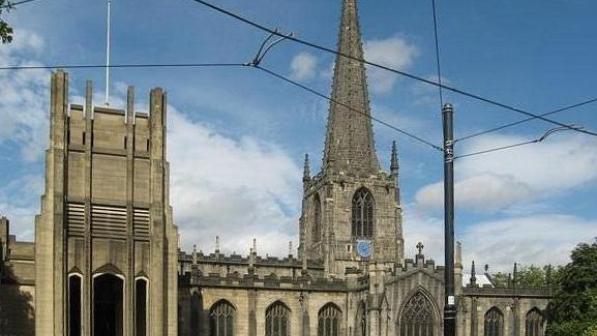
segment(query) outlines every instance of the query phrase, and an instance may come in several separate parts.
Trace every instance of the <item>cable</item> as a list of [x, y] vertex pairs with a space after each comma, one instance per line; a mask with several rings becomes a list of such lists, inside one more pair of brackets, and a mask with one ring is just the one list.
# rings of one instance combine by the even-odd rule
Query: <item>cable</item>
[[[323, 51], [337, 55], [378, 68], [431, 85], [477, 100], [531, 117], [559, 126], [569, 128], [567, 125], [529, 112], [476, 94], [470, 93], [454, 87], [439, 83], [402, 71], [375, 63], [334, 50], [293, 36], [286, 38], [295, 42], [304, 45]], [[279, 32], [269, 28], [229, 11], [202, 0], [191, 0], [219, 12], [259, 29], [281, 37], [286, 37]], [[597, 136], [597, 133], [585, 130], [577, 129], [573, 130], [590, 135]]]
[[37, 0], [22, 0], [24, 1], [20, 1], [12, 3], [9, 1], [6, 5], [0, 6], [0, 9], [10, 9], [18, 5], [27, 3], [32, 2]]
[[441, 72], [440, 51], [439, 47], [438, 28], [436, 10], [436, 1], [432, 0], [433, 21], [434, 27], [435, 46], [436, 56], [436, 60], [437, 74], [438, 82], [439, 86], [438, 87], [440, 103], [440, 109], [443, 108], [443, 102], [442, 81]]
[[458, 159], [473, 156], [484, 154], [501, 150], [509, 149], [526, 145], [540, 142], [540, 140], [539, 139], [535, 139], [530, 141], [529, 141], [512, 145], [505, 146], [476, 152], [466, 154], [454, 157], [454, 159]]
[[255, 68], [260, 70], [274, 77], [284, 81], [300, 88], [311, 93], [327, 100], [335, 104], [340, 105], [347, 108], [352, 111], [364, 115], [374, 121], [400, 133], [424, 144], [436, 150], [443, 152], [442, 148], [422, 138], [411, 133], [401, 129], [375, 117], [363, 111], [354, 108], [347, 104], [338, 101], [322, 93], [308, 87], [273, 71], [258, 65], [254, 65]]
[[[493, 128], [487, 130], [461, 137], [454, 141], [457, 142], [465, 140], [490, 133], [514, 126], [536, 119], [534, 116], [529, 118], [523, 119], [516, 122], [506, 124]], [[556, 110], [539, 115], [541, 116], [545, 116], [554, 114], [577, 108], [581, 106], [597, 102], [597, 98], [593, 98], [580, 103], [575, 104], [560, 108]]]
[[149, 64], [114, 64], [108, 65], [104, 64], [100, 65], [60, 65], [38, 66], [10, 66], [0, 67], [0, 70], [22, 70], [45, 69], [82, 69], [105, 68], [145, 68], [168, 67], [224, 67], [247, 66], [247, 64], [237, 63], [182, 63], [178, 64], [170, 63], [151, 63]]

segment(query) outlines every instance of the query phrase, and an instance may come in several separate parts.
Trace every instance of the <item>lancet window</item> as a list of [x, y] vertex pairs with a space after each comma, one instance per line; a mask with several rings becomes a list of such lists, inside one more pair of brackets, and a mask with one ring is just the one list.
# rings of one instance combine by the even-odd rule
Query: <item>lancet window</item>
[[370, 192], [365, 188], [361, 188], [354, 195], [352, 203], [352, 236], [358, 238], [369, 238], [373, 236], [373, 198]]
[[526, 316], [525, 325], [525, 336], [543, 336], [543, 323], [544, 321], [543, 316], [537, 308], [534, 308], [528, 312]]

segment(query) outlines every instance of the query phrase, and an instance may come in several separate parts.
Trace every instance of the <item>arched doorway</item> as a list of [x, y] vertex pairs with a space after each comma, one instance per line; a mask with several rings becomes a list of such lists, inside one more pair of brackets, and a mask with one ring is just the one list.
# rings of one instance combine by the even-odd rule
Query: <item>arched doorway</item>
[[93, 336], [123, 336], [123, 280], [117, 276], [109, 273], [107, 273], [95, 277], [93, 281]]

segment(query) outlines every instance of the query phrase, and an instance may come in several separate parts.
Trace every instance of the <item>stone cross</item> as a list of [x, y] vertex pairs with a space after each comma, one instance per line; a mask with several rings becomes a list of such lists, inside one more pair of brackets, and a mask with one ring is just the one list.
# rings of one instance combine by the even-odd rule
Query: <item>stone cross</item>
[[417, 243], [416, 247], [418, 250], [418, 254], [422, 254], [422, 249], [423, 251], [424, 245], [423, 246], [422, 242], [418, 242], [418, 245]]

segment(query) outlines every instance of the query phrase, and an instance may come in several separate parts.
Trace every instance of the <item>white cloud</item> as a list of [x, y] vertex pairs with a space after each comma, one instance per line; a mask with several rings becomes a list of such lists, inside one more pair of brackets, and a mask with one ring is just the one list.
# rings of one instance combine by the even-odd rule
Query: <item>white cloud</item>
[[545, 265], [549, 264], [560, 265], [568, 263], [571, 250], [579, 243], [591, 241], [597, 234], [597, 221], [584, 219], [574, 216], [558, 214], [544, 214], [523, 217], [509, 218], [500, 220], [483, 222], [468, 228], [462, 236], [465, 267], [469, 266], [472, 259], [479, 265], [488, 263], [493, 271], [506, 271], [512, 268], [514, 262], [526, 265]]
[[226, 251], [247, 252], [253, 237], [257, 238], [260, 254], [286, 255], [289, 240], [295, 240], [298, 220], [295, 215], [298, 211], [299, 200], [296, 196], [300, 188], [301, 169], [281, 149], [273, 145], [262, 143], [253, 138], [231, 139], [216, 133], [204, 125], [192, 122], [182, 114], [173, 109], [169, 114], [169, 159], [171, 163], [171, 200], [174, 210], [175, 220], [181, 234], [182, 244], [187, 250], [194, 244], [205, 251], [213, 251], [215, 236], [219, 234], [222, 248]]
[[[467, 272], [473, 259], [480, 268], [485, 264], [490, 264], [490, 272], [507, 271], [511, 270], [514, 262], [524, 265], [562, 265], [568, 263], [571, 250], [579, 243], [590, 241], [597, 236], [597, 221], [564, 214], [541, 214], [518, 217], [507, 217], [502, 219], [479, 222], [464, 228], [455, 240], [463, 242], [463, 261], [464, 267]], [[414, 258], [416, 251], [415, 246], [420, 240], [425, 246], [424, 253], [427, 258], [433, 258], [439, 266], [444, 264], [444, 222], [442, 218], [430, 216], [418, 211], [417, 207], [407, 206], [405, 211], [404, 224], [405, 250], [405, 258]]]
[[[579, 135], [567, 135], [560, 134], [545, 141], [545, 142], [458, 160], [455, 168], [457, 176], [455, 187], [455, 199], [458, 206], [467, 210], [486, 211], [501, 210], [513, 205], [517, 205], [544, 199], [597, 181], [597, 143], [595, 139]], [[523, 142], [527, 140], [516, 136], [492, 135], [473, 140], [469, 145], [462, 147], [458, 152], [467, 153]], [[442, 182], [428, 185], [420, 189], [415, 196], [417, 204], [424, 209], [440, 209], [443, 205], [443, 185]]]
[[[0, 102], [0, 144], [7, 142], [15, 143], [20, 147], [22, 158], [27, 161], [35, 161], [41, 158], [46, 143], [48, 130], [47, 115], [47, 109], [49, 97], [48, 88], [50, 72], [46, 70], [22, 70], [18, 71], [0, 71], [0, 87], [2, 87], [2, 98]], [[44, 43], [38, 35], [22, 30], [15, 32], [14, 43], [0, 47], [0, 66], [13, 66], [39, 65], [41, 64], [27, 60], [42, 51]]]
[[313, 79], [316, 75], [317, 66], [318, 62], [317, 58], [311, 54], [307, 52], [301, 52], [294, 57], [291, 62], [290, 69], [291, 67], [291, 78], [295, 80], [303, 81], [307, 81]]
[[[369, 40], [364, 43], [365, 58], [369, 61], [400, 70], [407, 69], [413, 62], [419, 53], [418, 49], [401, 37], [390, 37], [392, 38]], [[397, 79], [397, 75], [378, 68], [368, 67], [368, 80], [371, 90], [376, 93], [385, 93], [392, 90]]]

